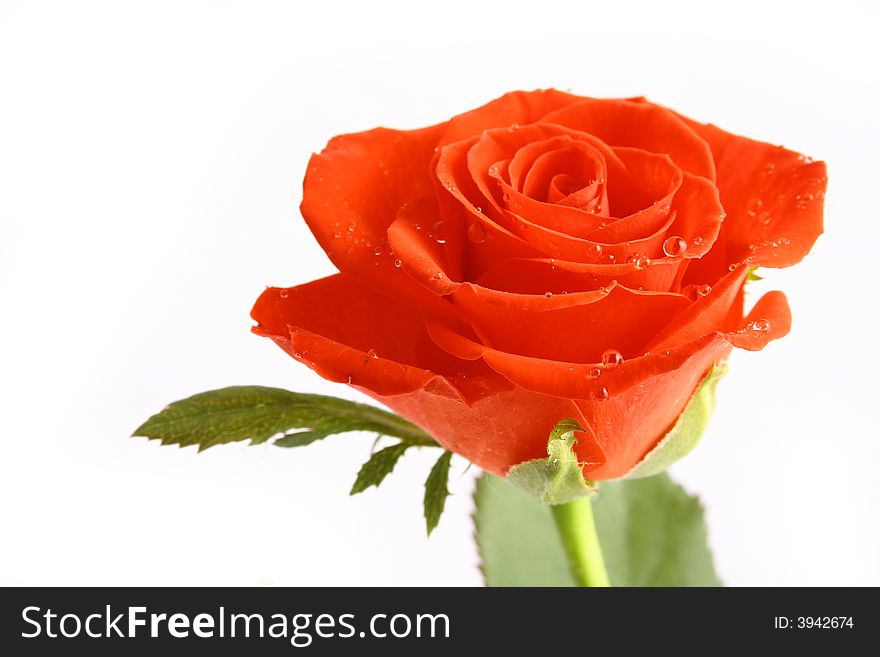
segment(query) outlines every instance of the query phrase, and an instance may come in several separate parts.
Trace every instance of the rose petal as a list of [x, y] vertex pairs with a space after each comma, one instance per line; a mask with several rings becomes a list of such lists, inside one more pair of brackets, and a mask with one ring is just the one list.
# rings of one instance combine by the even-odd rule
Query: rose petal
[[693, 273], [708, 278], [719, 277], [730, 264], [746, 262], [755, 266], [786, 267], [797, 263], [807, 254], [823, 230], [823, 201], [827, 180], [825, 162], [812, 162], [800, 154], [775, 146], [730, 134], [712, 125], [704, 125], [682, 117], [711, 147], [717, 166], [717, 182], [722, 202], [727, 212], [716, 253], [697, 266]]
[[641, 354], [648, 340], [682, 312], [692, 302], [679, 295], [651, 293], [644, 294], [619, 286], [610, 287], [609, 292], [578, 295], [582, 303], [566, 306], [552, 304], [553, 298], [541, 298], [529, 309], [513, 304], [503, 304], [500, 297], [487, 297], [481, 288], [474, 286], [463, 286], [452, 295], [452, 299], [479, 333], [483, 343], [501, 351], [542, 359], [590, 363], [599, 359], [604, 349], [612, 346], [627, 357]]
[[619, 284], [632, 290], [678, 293], [678, 281], [682, 269], [688, 261], [670, 258], [653, 261], [648, 267], [640, 268], [635, 263], [625, 263], [618, 265], [597, 265], [550, 258], [510, 258], [497, 263], [475, 281], [480, 287], [508, 293], [512, 296], [538, 295], [546, 297], [548, 291], [555, 297], [559, 295], [571, 296], [571, 292], [597, 291]]
[[355, 275], [366, 285], [396, 298], [405, 299], [436, 310], [438, 300], [393, 265], [395, 257], [386, 251], [387, 229], [395, 219], [401, 206], [432, 194], [435, 182], [429, 170], [435, 144], [444, 126], [433, 126], [422, 130], [402, 131], [379, 129], [333, 138], [320, 154], [312, 155], [306, 175], [301, 212], [316, 239], [340, 271]]
[[508, 93], [478, 108], [456, 116], [447, 123], [439, 142], [441, 146], [467, 139], [488, 129], [533, 123], [550, 112], [572, 103], [579, 102], [581, 97], [552, 89], [547, 89], [528, 92], [518, 91]]
[[668, 154], [681, 169], [692, 174], [715, 180], [715, 166], [712, 153], [704, 141], [687, 123], [674, 113], [656, 104], [622, 99], [586, 99], [566, 106], [542, 117], [541, 121], [556, 123], [593, 135], [612, 146], [628, 146], [640, 148], [650, 152]]
[[747, 318], [731, 331], [713, 331], [680, 345], [631, 359], [612, 367], [597, 363], [565, 362], [532, 357], [491, 348], [446, 327], [428, 324], [428, 332], [436, 344], [460, 357], [475, 358], [479, 354], [485, 362], [516, 386], [535, 393], [575, 400], [607, 456], [606, 465], [585, 469], [586, 476], [597, 479], [608, 479], [624, 475], [657, 443], [676, 420], [699, 383], [714, 363], [726, 357], [733, 346], [754, 350], [761, 349], [769, 341], [784, 336], [790, 328], [790, 314], [783, 293], [771, 292], [761, 298]]
[[[346, 274], [339, 274], [289, 289], [269, 288], [258, 298], [251, 315], [258, 323], [253, 332], [273, 339], [283, 348], [327, 379], [355, 384], [381, 394], [401, 394], [430, 384], [441, 385], [435, 379], [446, 376], [452, 379], [461, 373], [474, 375], [487, 373], [477, 365], [457, 359], [437, 348], [428, 337], [424, 327], [425, 318], [433, 315], [422, 310], [416, 311], [412, 305], [374, 292]], [[433, 316], [433, 321], [454, 322], [455, 308], [446, 303], [447, 314]], [[466, 325], [458, 324], [458, 330], [467, 333]], [[401, 334], [407, 335], [406, 341], [399, 338]]]

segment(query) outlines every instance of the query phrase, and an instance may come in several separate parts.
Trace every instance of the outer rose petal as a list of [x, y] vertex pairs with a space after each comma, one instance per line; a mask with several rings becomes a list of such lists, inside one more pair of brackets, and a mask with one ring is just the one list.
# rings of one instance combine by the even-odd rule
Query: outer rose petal
[[[508, 381], [479, 362], [458, 359], [437, 348], [426, 336], [421, 316], [408, 305], [371, 292], [346, 275], [340, 274], [290, 289], [268, 288], [259, 298], [251, 314], [259, 324], [253, 332], [272, 338], [279, 346], [325, 378], [349, 384], [421, 426], [445, 446], [492, 473], [502, 475], [511, 464], [545, 455], [546, 436], [560, 417], [582, 418], [576, 406], [570, 401], [515, 389]], [[581, 435], [581, 448], [591, 462], [604, 463], [604, 455], [590, 434]]]
[[[429, 334], [439, 346], [463, 359], [482, 359], [516, 386], [535, 393], [575, 400], [606, 456], [606, 464], [585, 467], [585, 477], [598, 480], [623, 476], [662, 438], [675, 421], [712, 364], [726, 356], [734, 346], [754, 350], [761, 349], [768, 341], [784, 336], [790, 328], [790, 314], [783, 294], [771, 291], [761, 299], [747, 318], [730, 332], [713, 331], [683, 344], [628, 360], [615, 367], [533, 358], [490, 348], [439, 325], [428, 325]], [[767, 330], [756, 330], [750, 327], [767, 321]], [[587, 455], [578, 452], [581, 460], [588, 461]]]
[[807, 254], [823, 230], [823, 201], [827, 180], [825, 162], [812, 162], [800, 154], [779, 147], [730, 134], [710, 124], [702, 124], [682, 117], [711, 147], [717, 166], [717, 182], [722, 203], [728, 212], [716, 247], [693, 272], [706, 278], [721, 276], [729, 264], [745, 262], [758, 266], [786, 267], [797, 263]]
[[456, 116], [448, 122], [439, 143], [443, 145], [470, 138], [488, 129], [533, 123], [549, 113], [567, 105], [583, 100], [582, 97], [551, 89], [528, 92], [518, 91], [508, 93], [478, 108]]
[[429, 308], [437, 308], [439, 299], [417, 285], [393, 265], [395, 257], [387, 247], [387, 231], [402, 205], [433, 195], [434, 182], [429, 170], [435, 144], [445, 126], [440, 125], [413, 131], [380, 129], [335, 137], [320, 154], [312, 155], [306, 174], [301, 211], [313, 234], [340, 271], [356, 275], [367, 285], [395, 298], [407, 299]]

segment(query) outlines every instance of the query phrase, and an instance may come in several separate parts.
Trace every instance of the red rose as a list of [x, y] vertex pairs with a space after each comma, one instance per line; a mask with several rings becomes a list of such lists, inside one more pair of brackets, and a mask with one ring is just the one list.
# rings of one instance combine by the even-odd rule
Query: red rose
[[548, 433], [559, 419], [572, 416], [588, 429], [576, 446], [586, 479], [599, 480], [623, 476], [665, 435], [713, 364], [735, 347], [756, 350], [789, 331], [790, 313], [783, 293], [769, 292], [743, 317], [743, 289], [750, 266], [785, 267], [801, 261], [821, 232], [826, 167], [788, 150], [741, 137], [690, 120], [643, 99], [592, 99], [549, 90], [511, 93], [442, 124], [411, 131], [380, 129], [336, 137], [308, 164], [301, 210], [311, 230], [341, 273], [290, 289], [267, 288], [254, 306], [255, 332], [268, 337], [327, 379], [352, 385], [424, 428], [448, 449], [497, 475], [526, 460], [545, 457]]

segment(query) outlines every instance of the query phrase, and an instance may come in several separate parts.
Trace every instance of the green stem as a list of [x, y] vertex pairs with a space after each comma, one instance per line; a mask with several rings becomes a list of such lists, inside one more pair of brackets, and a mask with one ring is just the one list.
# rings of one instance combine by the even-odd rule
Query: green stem
[[571, 572], [578, 586], [591, 587], [606, 587], [610, 586], [592, 511], [590, 497], [583, 497], [569, 503], [550, 506], [568, 560]]

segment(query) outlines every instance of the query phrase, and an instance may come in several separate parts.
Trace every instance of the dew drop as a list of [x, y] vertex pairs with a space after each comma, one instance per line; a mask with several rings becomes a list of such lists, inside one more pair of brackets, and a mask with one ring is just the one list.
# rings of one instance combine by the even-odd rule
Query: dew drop
[[763, 206], [763, 200], [757, 197], [754, 197], [748, 201], [746, 206], [746, 210], [749, 215], [754, 216], [758, 214], [761, 210]]
[[432, 229], [432, 234], [435, 240], [439, 244], [445, 244], [446, 242], [444, 232], [444, 225], [442, 221], [437, 221], [434, 225]]
[[544, 293], [544, 297], [548, 299], [552, 298], [553, 294], [552, 292], [548, 291]]
[[609, 293], [610, 292], [610, 288], [605, 286], [601, 286], [598, 291], [602, 294], [604, 295]]
[[334, 239], [339, 239], [342, 237], [342, 233], [340, 231], [336, 231], [333, 235]]
[[637, 269], [642, 269], [647, 267], [650, 265], [651, 261], [649, 257], [645, 255], [634, 255], [627, 258], [627, 263], [635, 265]]
[[435, 280], [441, 280], [443, 277], [443, 273], [439, 271], [437, 271], [432, 275], [432, 279]]
[[393, 263], [394, 267], [396, 268], [400, 268], [402, 264], [402, 261], [399, 259], [395, 259]]
[[587, 247], [587, 255], [593, 258], [597, 258], [602, 255], [603, 248], [601, 244], [594, 243]]
[[301, 359], [303, 356], [304, 355], [300, 352], [296, 352], [295, 351], [294, 356], [297, 359]]
[[352, 375], [348, 375], [347, 378], [347, 382], [348, 384], [352, 384], [353, 379]]
[[699, 246], [703, 244], [705, 241], [703, 237], [698, 236], [694, 238], [693, 243], [695, 246]]
[[606, 254], [604, 257], [604, 261], [608, 264], [615, 264], [616, 262], [616, 256], [613, 254]]
[[703, 297], [707, 296], [711, 291], [711, 286], [707, 284], [703, 284], [695, 288], [695, 292], [698, 296]]
[[601, 361], [607, 367], [615, 367], [623, 362], [623, 358], [621, 353], [614, 349], [609, 349], [602, 353]]
[[374, 360], [379, 358], [378, 354], [374, 349], [370, 349], [366, 354], [367, 357]]
[[482, 207], [478, 206], [475, 206], [475, 210], [478, 211], [476, 212], [482, 214], [483, 212], [483, 211]]
[[594, 367], [590, 369], [589, 374], [590, 378], [596, 379], [600, 377], [602, 372], [601, 368], [597, 367]]
[[771, 223], [772, 217], [771, 213], [767, 211], [763, 211], [758, 214], [757, 219], [762, 225], [768, 225]]
[[289, 292], [288, 294], [288, 290], [284, 289], [280, 290], [279, 291], [279, 297], [283, 299], [284, 299], [288, 298]]
[[748, 328], [754, 331], [763, 332], [767, 332], [771, 326], [770, 321], [763, 319], [749, 323]]
[[599, 386], [594, 392], [594, 397], [596, 400], [603, 401], [607, 400], [609, 398], [609, 394], [608, 389], [604, 386]]
[[485, 242], [486, 238], [485, 228], [479, 223], [473, 223], [468, 227], [467, 236], [471, 242], [479, 244]]
[[671, 236], [664, 241], [663, 250], [666, 255], [670, 257], [679, 257], [684, 253], [687, 247], [687, 243], [682, 237], [676, 236]]

